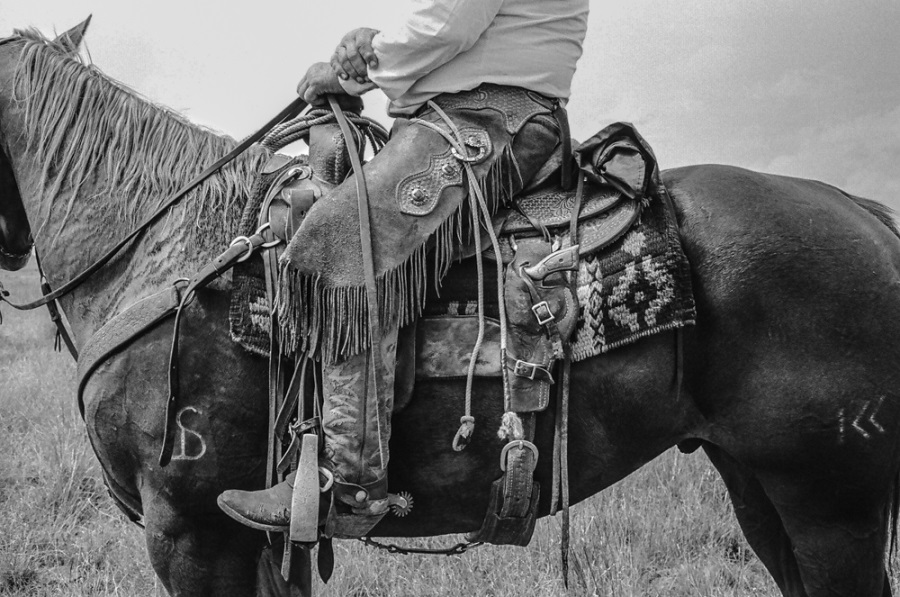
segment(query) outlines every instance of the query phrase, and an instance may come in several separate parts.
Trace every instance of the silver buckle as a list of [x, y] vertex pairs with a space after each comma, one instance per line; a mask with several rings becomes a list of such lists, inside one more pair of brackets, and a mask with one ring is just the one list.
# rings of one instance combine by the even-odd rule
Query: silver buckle
[[533, 381], [535, 379], [538, 368], [538, 365], [520, 360], [517, 360], [515, 364], [514, 372], [516, 376], [526, 378]]
[[[530, 307], [540, 325], [545, 325], [555, 320], [555, 317], [549, 307], [549, 305], [546, 301], [542, 301]], [[543, 317], [538, 311], [545, 312]]]

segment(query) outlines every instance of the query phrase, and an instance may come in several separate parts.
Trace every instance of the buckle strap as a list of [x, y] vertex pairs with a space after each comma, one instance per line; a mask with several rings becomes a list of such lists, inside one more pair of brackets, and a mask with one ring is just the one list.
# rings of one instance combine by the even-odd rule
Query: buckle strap
[[364, 507], [368, 501], [376, 501], [388, 498], [387, 485], [387, 477], [385, 476], [368, 483], [362, 484], [349, 483], [339, 479], [335, 478], [333, 484], [335, 499], [353, 507]]
[[534, 381], [545, 381], [551, 384], [555, 383], [551, 373], [546, 366], [517, 359], [507, 353], [506, 362], [506, 367], [517, 376]]
[[552, 312], [547, 301], [543, 300], [538, 292], [533, 279], [526, 270], [528, 263], [526, 262], [519, 267], [518, 274], [525, 284], [531, 297], [532, 303], [532, 311], [537, 319], [538, 323], [545, 329], [553, 347], [554, 354], [558, 357], [563, 356], [564, 342], [562, 336], [557, 325], [555, 316]]
[[539, 457], [539, 452], [537, 447], [532, 442], [522, 439], [517, 440], [513, 440], [507, 443], [502, 450], [500, 456], [500, 465], [501, 471], [506, 472], [507, 470], [507, 464], [508, 454], [511, 449], [518, 449], [516, 450], [526, 449], [530, 450], [533, 454], [534, 463], [536, 463]]

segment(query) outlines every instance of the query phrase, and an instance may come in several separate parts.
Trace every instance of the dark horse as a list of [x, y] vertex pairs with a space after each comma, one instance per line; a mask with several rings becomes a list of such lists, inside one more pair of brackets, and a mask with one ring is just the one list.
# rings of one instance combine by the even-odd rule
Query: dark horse
[[[678, 442], [689, 440], [701, 445], [724, 478], [746, 537], [785, 595], [872, 597], [891, 594], [884, 562], [896, 501], [900, 440], [900, 242], [885, 208], [818, 182], [755, 173], [732, 167], [700, 166], [665, 172], [693, 273], [699, 321], [684, 334], [684, 381], [681, 393], [675, 388], [675, 340], [672, 332], [658, 335], [573, 366], [570, 439], [572, 500], [581, 501], [618, 481]], [[171, 322], [158, 326], [99, 367], [85, 390], [86, 426], [97, 455], [118, 495], [143, 516], [149, 553], [157, 574], [172, 595], [247, 595], [259, 591], [256, 568], [266, 537], [226, 520], [216, 507], [216, 494], [229, 487], [258, 487], [263, 483], [266, 427], [266, 363], [232, 344], [228, 332], [228, 282], [202, 292], [187, 314], [182, 339], [182, 400], [174, 461], [165, 469], [156, 465], [162, 431]], [[33, 238], [51, 284], [58, 287], [104, 251], [178, 186], [234, 143], [198, 128], [142, 99], [79, 61], [70, 51], [81, 34], [75, 30], [63, 44], [23, 31], [0, 43], [0, 265], [9, 270], [25, 265]], [[473, 404], [479, 423], [469, 449], [457, 454], [449, 446], [464, 393], [459, 381], [422, 382], [409, 405], [395, 415], [390, 486], [413, 492], [416, 506], [407, 518], [388, 517], [376, 530], [382, 536], [420, 536], [471, 531], [480, 526], [492, 481], [499, 476], [497, 427], [502, 408], [497, 381], [480, 382]], [[79, 346], [121, 309], [211, 260], [235, 230], [257, 154], [217, 176], [62, 303]], [[536, 440], [542, 454], [551, 454], [552, 421], [541, 419]], [[536, 477], [546, 488], [551, 481], [550, 458], [540, 460]], [[540, 508], [548, 512], [549, 490]]]

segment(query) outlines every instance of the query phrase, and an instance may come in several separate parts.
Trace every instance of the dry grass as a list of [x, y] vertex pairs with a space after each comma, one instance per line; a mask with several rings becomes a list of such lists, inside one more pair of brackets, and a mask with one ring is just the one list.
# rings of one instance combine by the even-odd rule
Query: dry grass
[[[43, 310], [22, 315], [5, 308], [0, 337], [0, 595], [45, 596], [53, 595], [98, 596], [165, 595], [149, 564], [140, 530], [123, 519], [107, 496], [74, 401], [74, 367], [68, 355], [52, 352], [54, 328]], [[571, 595], [623, 597], [634, 596], [719, 596], [778, 595], [776, 587], [739, 532], [721, 481], [701, 454], [686, 456], [672, 450], [620, 484], [574, 508], [572, 556]], [[559, 575], [559, 521], [543, 519], [529, 548], [482, 547], [460, 557], [397, 556], [369, 549], [356, 542], [337, 542], [336, 553], [338, 564], [332, 583], [316, 592], [326, 596], [430, 596], [463, 594], [496, 597], [565, 595]], [[37, 294], [33, 266], [17, 274], [4, 273], [4, 284], [18, 296]], [[421, 540], [416, 545], [454, 544], [458, 537]]]

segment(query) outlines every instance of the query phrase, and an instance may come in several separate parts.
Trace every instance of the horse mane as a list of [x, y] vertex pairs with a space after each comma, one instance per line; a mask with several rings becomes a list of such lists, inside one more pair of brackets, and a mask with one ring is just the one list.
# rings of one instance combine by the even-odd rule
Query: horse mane
[[[49, 40], [35, 29], [16, 30], [9, 40], [21, 44], [21, 53], [14, 79], [15, 97], [24, 107], [27, 150], [42, 160], [41, 184], [47, 197], [55, 197], [64, 188], [71, 193], [65, 210], [65, 220], [71, 214], [76, 197], [84, 200], [108, 195], [117, 198], [108, 209], [99, 209], [101, 219], [114, 219], [132, 227], [208, 165], [236, 146], [235, 140], [191, 123], [170, 109], [157, 105], [101, 72], [62, 42]], [[181, 222], [193, 220], [200, 241], [221, 242], [234, 232], [249, 194], [253, 174], [267, 153], [255, 148], [210, 178], [183, 201]]]

